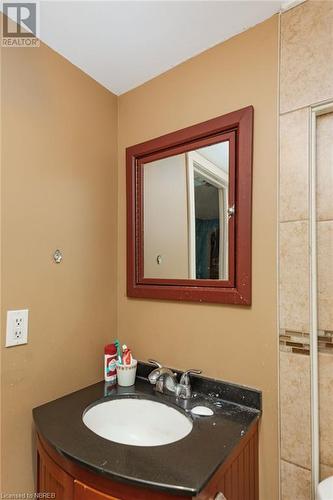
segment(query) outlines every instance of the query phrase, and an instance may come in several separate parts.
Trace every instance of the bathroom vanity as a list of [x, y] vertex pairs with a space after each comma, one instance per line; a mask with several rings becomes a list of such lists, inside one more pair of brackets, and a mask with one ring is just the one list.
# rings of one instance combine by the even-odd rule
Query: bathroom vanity
[[[200, 500], [258, 500], [258, 423], [261, 411], [261, 392], [252, 389], [198, 376], [191, 376], [193, 393], [191, 398], [183, 399], [156, 392], [146, 378], [152, 367], [140, 362], [135, 387], [108, 387], [103, 381], [34, 409], [33, 414], [37, 432], [37, 478], [38, 492], [55, 492], [57, 500], [110, 500], [179, 499], [194, 498]], [[165, 445], [141, 446], [112, 441], [102, 437], [88, 428], [83, 419], [90, 409], [108, 407], [108, 402], [124, 402], [143, 402], [175, 412], [191, 426], [191, 430], [182, 438]], [[199, 416], [192, 414], [191, 409], [199, 405], [213, 410], [212, 416]], [[151, 418], [155, 418], [153, 409]], [[145, 421], [141, 414], [141, 423]]]

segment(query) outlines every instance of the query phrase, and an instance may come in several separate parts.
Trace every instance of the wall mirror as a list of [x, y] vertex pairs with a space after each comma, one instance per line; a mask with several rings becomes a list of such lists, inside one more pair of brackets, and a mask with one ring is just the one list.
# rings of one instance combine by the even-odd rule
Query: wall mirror
[[127, 296], [136, 297], [228, 303], [249, 305], [251, 301], [251, 210], [253, 107], [243, 109], [166, 135], [134, 146], [127, 149]]

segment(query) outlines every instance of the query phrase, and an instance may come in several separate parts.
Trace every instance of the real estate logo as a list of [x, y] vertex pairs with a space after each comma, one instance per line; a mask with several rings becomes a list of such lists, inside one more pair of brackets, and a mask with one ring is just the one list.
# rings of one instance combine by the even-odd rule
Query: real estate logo
[[33, 2], [28, 1], [24, 2], [2, 2], [2, 10], [3, 14], [2, 19], [2, 34], [1, 45], [4, 47], [37, 47], [40, 45], [39, 36], [39, 3], [35, 1]]

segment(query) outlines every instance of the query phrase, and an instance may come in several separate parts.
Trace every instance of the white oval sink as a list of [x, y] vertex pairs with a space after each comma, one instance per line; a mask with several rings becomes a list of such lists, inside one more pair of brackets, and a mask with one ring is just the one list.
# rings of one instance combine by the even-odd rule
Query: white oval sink
[[83, 422], [91, 431], [104, 438], [114, 442], [136, 446], [156, 446], [169, 444], [177, 441], [185, 437], [191, 432], [193, 425], [190, 419], [183, 415], [180, 411], [161, 403], [145, 399], [129, 398], [111, 400], [95, 405], [84, 413], [83, 418]]

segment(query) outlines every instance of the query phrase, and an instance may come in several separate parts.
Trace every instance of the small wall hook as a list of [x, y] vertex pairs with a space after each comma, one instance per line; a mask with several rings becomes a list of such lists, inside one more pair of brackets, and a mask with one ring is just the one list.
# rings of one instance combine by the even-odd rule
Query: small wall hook
[[58, 249], [54, 252], [53, 256], [54, 262], [58, 264], [61, 263], [63, 256], [60, 250]]

